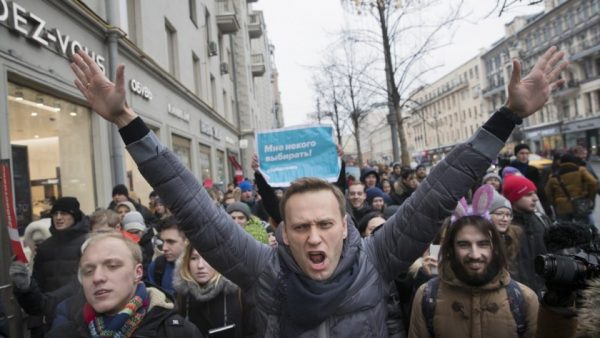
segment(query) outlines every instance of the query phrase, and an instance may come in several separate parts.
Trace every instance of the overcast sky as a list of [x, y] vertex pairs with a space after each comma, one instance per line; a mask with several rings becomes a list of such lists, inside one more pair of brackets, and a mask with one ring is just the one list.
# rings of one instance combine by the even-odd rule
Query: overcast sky
[[[308, 122], [307, 114], [315, 111], [314, 95], [311, 89], [311, 73], [310, 66], [318, 65], [325, 50], [335, 34], [349, 20], [353, 20], [352, 15], [343, 10], [339, 0], [260, 0], [254, 4], [254, 8], [263, 11], [269, 39], [275, 45], [275, 60], [279, 73], [279, 82], [286, 126], [301, 124]], [[495, 0], [465, 0], [464, 13], [469, 19], [460, 22], [453, 37], [449, 36], [450, 45], [436, 51], [432, 56], [433, 61], [441, 66], [427, 76], [427, 82], [433, 82], [477, 54], [481, 48], [486, 48], [504, 36], [504, 23], [510, 22], [516, 15], [536, 13], [543, 10], [543, 4], [534, 7], [520, 5], [511, 9], [498, 18], [498, 11], [489, 16], [485, 17], [493, 8]]]

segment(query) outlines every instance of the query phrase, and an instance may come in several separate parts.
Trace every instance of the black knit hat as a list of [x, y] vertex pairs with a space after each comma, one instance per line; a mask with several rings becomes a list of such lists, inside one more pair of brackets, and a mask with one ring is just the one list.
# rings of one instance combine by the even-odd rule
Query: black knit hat
[[115, 186], [114, 187], [112, 191], [112, 196], [118, 195], [116, 194], [123, 195], [129, 197], [129, 195], [127, 187], [123, 184], [119, 184]]
[[74, 217], [75, 223], [79, 222], [81, 219], [83, 214], [80, 208], [80, 204], [78, 200], [74, 197], [63, 197], [56, 200], [51, 210], [51, 215], [58, 211], [66, 212], [70, 214]]
[[517, 144], [514, 148], [514, 155], [517, 155], [520, 150], [524, 149], [530, 150], [530, 148], [527, 144], [521, 143], [519, 144]]

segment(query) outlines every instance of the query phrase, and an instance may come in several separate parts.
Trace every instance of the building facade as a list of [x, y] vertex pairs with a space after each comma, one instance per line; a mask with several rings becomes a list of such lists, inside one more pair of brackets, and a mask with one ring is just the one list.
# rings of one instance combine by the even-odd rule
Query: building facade
[[417, 161], [438, 154], [442, 157], [455, 144], [463, 141], [497, 109], [507, 100], [507, 86], [512, 70], [512, 58], [518, 57], [522, 63], [522, 73], [527, 74], [545, 50], [554, 45], [565, 51], [570, 64], [562, 76], [567, 82], [552, 93], [551, 98], [541, 111], [524, 121], [523, 125], [516, 129], [504, 151], [512, 153], [512, 146], [519, 142], [529, 143], [533, 151], [547, 155], [551, 150], [569, 148], [579, 144], [588, 147], [593, 155], [600, 153], [600, 0], [547, 0], [544, 12], [529, 16], [517, 17], [505, 26], [505, 36], [479, 55], [448, 74], [439, 80], [412, 93], [414, 101], [410, 106], [406, 129], [411, 154]]
[[[91, 213], [98, 207], [106, 207], [110, 201], [112, 188], [115, 183], [125, 183], [146, 205], [150, 190], [118, 138], [114, 127], [93, 113], [73, 83], [74, 76], [69, 66], [72, 55], [79, 49], [85, 50], [109, 77], [117, 64], [125, 64], [126, 100], [166, 145], [171, 148], [200, 181], [210, 177], [217, 186], [223, 186], [234, 179], [230, 156], [249, 170], [252, 148], [240, 149], [240, 140], [252, 144], [254, 131], [281, 127], [283, 123], [276, 72], [272, 65], [274, 49], [269, 42], [262, 12], [252, 10], [252, 0], [191, 0], [187, 1], [93, 0], [71, 1], [0, 0], [0, 134], [0, 159], [8, 159], [11, 163], [17, 221], [21, 230], [31, 221], [47, 214], [53, 200], [63, 196], [77, 196], [84, 212]], [[1, 231], [2, 255], [1, 270], [6, 272], [11, 258], [6, 232]], [[0, 286], [9, 284], [7, 272], [0, 275]], [[4, 304], [8, 302], [6, 289], [1, 288]]]

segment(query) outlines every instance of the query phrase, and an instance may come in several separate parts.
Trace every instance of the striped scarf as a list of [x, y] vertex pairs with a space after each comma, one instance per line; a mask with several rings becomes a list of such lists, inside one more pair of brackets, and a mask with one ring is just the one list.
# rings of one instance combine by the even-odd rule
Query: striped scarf
[[83, 310], [84, 320], [92, 337], [96, 338], [107, 337], [123, 338], [131, 336], [140, 324], [146, 313], [150, 302], [149, 296], [144, 283], [139, 283], [134, 296], [119, 313], [111, 316], [96, 313], [90, 304], [86, 303]]

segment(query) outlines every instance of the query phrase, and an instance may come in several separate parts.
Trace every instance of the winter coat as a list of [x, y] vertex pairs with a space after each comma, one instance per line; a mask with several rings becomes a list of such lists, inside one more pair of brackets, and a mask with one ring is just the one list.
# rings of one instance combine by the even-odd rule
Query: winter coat
[[557, 176], [558, 174], [571, 198], [586, 198], [592, 201], [595, 201], [597, 185], [597, 181], [594, 177], [585, 167], [581, 167], [574, 163], [568, 162], [566, 163], [561, 163], [557, 174], [551, 176], [545, 187], [546, 195], [551, 204], [554, 206], [557, 217], [563, 218], [572, 216], [573, 211], [573, 207], [571, 202], [561, 185]]
[[[148, 310], [142, 321], [132, 336], [134, 338], [150, 337], [167, 338], [178, 338], [182, 337], [189, 338], [204, 337], [195, 326], [183, 318], [175, 311], [173, 302], [168, 296], [161, 291], [155, 288], [149, 287], [147, 289], [150, 295], [150, 302]], [[52, 338], [79, 337], [86, 338], [91, 337], [88, 328], [84, 322], [83, 317], [83, 307], [80, 307], [76, 313], [66, 320], [61, 320], [62, 324], [54, 327], [51, 331], [46, 334], [46, 338]], [[76, 302], [83, 304], [80, 299]]]
[[57, 230], [52, 223], [50, 230], [52, 236], [45, 241], [38, 247], [34, 262], [34, 266], [32, 276], [36, 281], [42, 292], [47, 292], [56, 290], [76, 278], [79, 260], [81, 253], [80, 249], [89, 232], [89, 222], [87, 217], [83, 217], [81, 221], [64, 230]]
[[[240, 291], [238, 287], [222, 275], [218, 279], [207, 286], [202, 287], [195, 281], [190, 281], [183, 279], [180, 273], [182, 260], [180, 257], [176, 264], [175, 272], [173, 280], [173, 284], [177, 295], [177, 303], [178, 313], [199, 328], [202, 334], [207, 336], [210, 329], [218, 328], [235, 323], [235, 333], [234, 337], [238, 338], [242, 337], [243, 328], [242, 323], [242, 313]], [[225, 314], [227, 318], [225, 322]]]
[[[492, 281], [480, 287], [470, 287], [457, 278], [449, 267], [450, 263], [446, 262], [448, 268], [444, 270], [445, 275], [440, 275], [440, 281], [433, 318], [433, 328], [436, 338], [454, 338], [458, 337], [485, 338], [501, 338], [518, 337], [517, 326], [509, 305], [507, 292], [505, 287], [510, 281], [510, 274], [506, 271], [500, 271]], [[424, 284], [416, 292], [413, 304], [409, 333], [409, 337], [430, 337], [423, 313], [422, 308], [423, 295], [426, 284]], [[527, 327], [523, 337], [534, 337], [537, 329], [538, 300], [536, 294], [530, 289], [524, 285], [517, 283], [524, 298]]]
[[[350, 266], [356, 266], [356, 276], [344, 294], [337, 308], [329, 317], [316, 327], [306, 329], [299, 337], [312, 337], [323, 335], [334, 337], [386, 337], [386, 301], [388, 286], [400, 271], [407, 269], [412, 262], [423, 253], [438, 230], [438, 221], [449, 215], [468, 188], [482, 176], [503, 145], [502, 141], [485, 129], [481, 129], [466, 143], [458, 146], [441, 162], [436, 166], [427, 179], [403, 206], [372, 237], [361, 239], [357, 229], [349, 225], [338, 267], [330, 278], [334, 279], [339, 271], [345, 271]], [[138, 165], [141, 173], [167, 203], [180, 222], [179, 226], [185, 233], [190, 242], [213, 267], [242, 289], [246, 297], [256, 305], [258, 313], [257, 326], [260, 337], [279, 337], [284, 334], [280, 331], [284, 305], [277, 291], [283, 274], [282, 267], [298, 275], [304, 274], [296, 263], [288, 246], [283, 243], [280, 226], [275, 234], [279, 243], [276, 249], [259, 243], [242, 229], [222, 210], [216, 206], [191, 172], [185, 168], [174, 154], [160, 143], [154, 134], [149, 131], [138, 118], [120, 131], [126, 142], [128, 150]]]
[[513, 210], [513, 224], [519, 226], [522, 231], [520, 239], [519, 237], [520, 247], [519, 254], [516, 259], [516, 266], [513, 264], [510, 265], [516, 269], [513, 279], [524, 284], [533, 290], [540, 296], [545, 287], [543, 278], [536, 274], [534, 267], [534, 260], [536, 256], [547, 253], [544, 237], [550, 225], [550, 221], [545, 216], [534, 213], [523, 213]]

